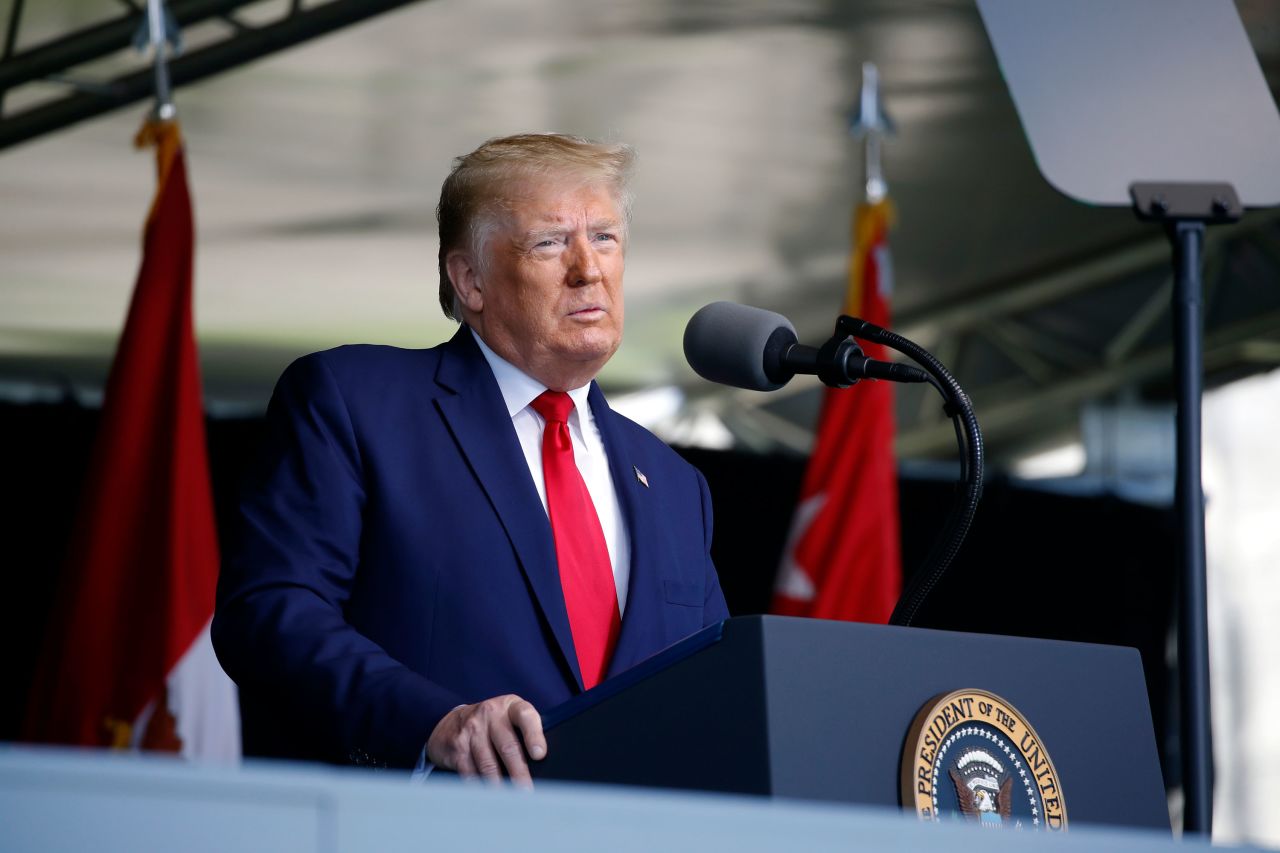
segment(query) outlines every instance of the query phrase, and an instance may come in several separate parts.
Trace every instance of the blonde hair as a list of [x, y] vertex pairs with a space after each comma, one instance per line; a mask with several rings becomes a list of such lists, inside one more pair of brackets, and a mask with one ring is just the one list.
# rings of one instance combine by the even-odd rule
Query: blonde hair
[[440, 306], [447, 317], [461, 321], [456, 295], [447, 271], [446, 256], [460, 247], [469, 250], [479, 265], [484, 263], [484, 245], [509, 203], [517, 185], [530, 179], [561, 178], [608, 185], [616, 197], [625, 222], [629, 222], [632, 200], [628, 185], [635, 158], [634, 148], [620, 143], [603, 143], [581, 137], [551, 133], [530, 133], [490, 139], [471, 153], [455, 158], [452, 170], [444, 182], [436, 212], [439, 229]]

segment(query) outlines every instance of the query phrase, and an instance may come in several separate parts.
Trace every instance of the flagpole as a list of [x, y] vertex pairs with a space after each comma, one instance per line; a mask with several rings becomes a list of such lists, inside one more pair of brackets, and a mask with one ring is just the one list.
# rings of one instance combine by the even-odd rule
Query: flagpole
[[879, 89], [878, 68], [874, 63], [869, 61], [862, 64], [862, 82], [858, 106], [851, 121], [850, 131], [853, 136], [864, 140], [864, 199], [870, 205], [885, 199], [888, 187], [881, 168], [881, 137], [894, 132], [894, 125], [884, 109]]
[[155, 101], [154, 116], [161, 120], [172, 120], [176, 115], [176, 107], [173, 103], [166, 54], [167, 37], [165, 13], [163, 0], [147, 0], [148, 34], [148, 41], [153, 50], [155, 90]]

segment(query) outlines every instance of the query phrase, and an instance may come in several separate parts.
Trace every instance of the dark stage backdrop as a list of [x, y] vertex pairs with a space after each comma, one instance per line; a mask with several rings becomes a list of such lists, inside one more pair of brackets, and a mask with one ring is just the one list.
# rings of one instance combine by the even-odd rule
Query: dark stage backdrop
[[[1174, 555], [1173, 516], [1167, 511], [1134, 504], [1114, 497], [1080, 497], [1046, 493], [998, 477], [989, 481], [966, 546], [922, 613], [919, 624], [945, 629], [1107, 643], [1137, 647], [1142, 653], [1162, 754], [1171, 755], [1168, 683], [1164, 649], [1173, 602]], [[0, 512], [0, 543], [6, 588], [0, 598], [0, 641], [4, 650], [3, 682], [11, 699], [0, 706], [0, 740], [16, 739], [38, 651], [53, 600], [98, 412], [70, 404], [0, 404], [0, 447], [5, 505]], [[732, 614], [764, 613], [804, 467], [801, 457], [685, 449], [680, 452], [706, 474], [717, 514], [713, 553]], [[254, 453], [263, 422], [255, 419], [210, 419], [208, 433], [219, 525], [228, 518], [242, 470]], [[903, 477], [900, 487], [904, 563], [908, 575], [923, 561], [952, 497], [949, 482]], [[1178, 778], [1166, 760], [1166, 778]]]

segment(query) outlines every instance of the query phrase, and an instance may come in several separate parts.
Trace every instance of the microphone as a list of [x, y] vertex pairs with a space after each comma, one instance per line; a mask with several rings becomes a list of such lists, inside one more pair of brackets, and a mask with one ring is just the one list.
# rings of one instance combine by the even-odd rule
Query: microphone
[[798, 373], [815, 374], [828, 386], [843, 388], [865, 378], [905, 382], [928, 382], [929, 374], [909, 365], [867, 358], [851, 337], [838, 335], [820, 349], [799, 344], [793, 325], [782, 314], [724, 301], [709, 304], [698, 310], [687, 324], [683, 341], [686, 359], [695, 372], [710, 381], [751, 390], [770, 391], [779, 389]]

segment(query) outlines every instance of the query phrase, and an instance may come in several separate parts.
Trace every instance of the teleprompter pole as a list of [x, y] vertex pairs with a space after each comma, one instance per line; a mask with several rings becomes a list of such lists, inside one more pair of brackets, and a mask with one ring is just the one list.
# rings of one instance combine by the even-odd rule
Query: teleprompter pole
[[1210, 836], [1212, 825], [1213, 765], [1210, 716], [1206, 563], [1203, 496], [1201, 476], [1201, 426], [1203, 320], [1201, 294], [1205, 224], [1199, 221], [1179, 221], [1168, 226], [1174, 253], [1175, 275], [1174, 301], [1175, 371], [1177, 394], [1175, 503], [1179, 524], [1179, 573], [1182, 592], [1179, 604], [1178, 653], [1180, 676], [1181, 749], [1183, 758], [1184, 832]]
[[1227, 183], [1132, 183], [1130, 193], [1138, 218], [1163, 224], [1172, 243], [1174, 274], [1173, 314], [1174, 318], [1175, 379], [1177, 392], [1175, 509], [1178, 523], [1178, 669], [1182, 782], [1184, 798], [1183, 833], [1210, 836], [1212, 828], [1213, 766], [1210, 698], [1204, 501], [1201, 476], [1201, 406], [1203, 387], [1203, 342], [1202, 285], [1203, 253], [1207, 224], [1236, 221], [1243, 209], [1233, 187]]

